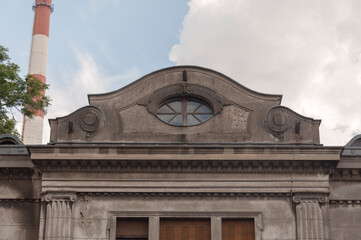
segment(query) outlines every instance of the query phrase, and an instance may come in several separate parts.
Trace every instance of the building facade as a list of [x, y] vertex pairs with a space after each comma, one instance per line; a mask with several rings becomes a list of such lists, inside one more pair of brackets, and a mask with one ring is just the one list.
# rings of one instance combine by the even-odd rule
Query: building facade
[[50, 142], [46, 145], [23, 145], [15, 136], [5, 135], [0, 138], [0, 168], [1, 172], [0, 193], [0, 239], [89, 239], [210, 240], [276, 240], [315, 239], [356, 240], [361, 238], [361, 135], [356, 136], [346, 146], [326, 147], [319, 143], [319, 126], [321, 121], [302, 116], [288, 108], [280, 105], [282, 96], [258, 93], [213, 70], [191, 66], [178, 66], [154, 72], [121, 89], [105, 94], [89, 95], [89, 106], [83, 107], [67, 116], [50, 120], [51, 131]]

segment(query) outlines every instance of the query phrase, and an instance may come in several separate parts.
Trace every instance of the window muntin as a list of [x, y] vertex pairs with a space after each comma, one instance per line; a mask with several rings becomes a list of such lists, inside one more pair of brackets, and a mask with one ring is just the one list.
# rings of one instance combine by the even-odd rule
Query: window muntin
[[209, 105], [204, 102], [197, 99], [183, 98], [173, 99], [164, 103], [160, 106], [156, 112], [157, 117], [164, 122], [174, 126], [192, 126], [200, 124], [206, 121], [213, 116], [213, 110]]

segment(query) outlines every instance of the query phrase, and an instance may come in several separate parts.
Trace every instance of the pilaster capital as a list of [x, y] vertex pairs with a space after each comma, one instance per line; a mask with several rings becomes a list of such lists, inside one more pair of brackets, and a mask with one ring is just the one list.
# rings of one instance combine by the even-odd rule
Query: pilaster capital
[[328, 196], [325, 194], [297, 194], [293, 196], [293, 202], [298, 203], [324, 203], [328, 202]]
[[50, 193], [45, 193], [42, 198], [42, 201], [50, 202], [55, 201], [67, 201], [74, 202], [77, 200], [77, 196], [75, 192], [52, 192]]

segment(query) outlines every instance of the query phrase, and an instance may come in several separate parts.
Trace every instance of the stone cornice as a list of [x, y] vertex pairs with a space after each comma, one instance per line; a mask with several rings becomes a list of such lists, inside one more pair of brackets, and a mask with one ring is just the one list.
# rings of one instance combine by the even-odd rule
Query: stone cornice
[[20, 204], [29, 203], [39, 203], [40, 201], [40, 199], [36, 198], [32, 199], [28, 199], [12, 198], [0, 198], [0, 203], [4, 204], [5, 203], [22, 203]]
[[333, 161], [319, 161], [315, 160], [311, 161], [289, 161], [285, 160], [279, 161], [265, 161], [223, 160], [105, 160], [47, 160], [34, 160], [33, 162], [40, 171], [45, 172], [76, 172], [80, 171], [97, 172], [150, 172], [154, 173], [159, 172], [173, 172], [188, 173], [192, 172], [197, 173], [199, 172], [204, 173], [243, 173], [282, 173], [299, 172], [303, 173], [312, 172], [327, 173], [335, 169], [337, 162]]
[[330, 175], [331, 181], [361, 181], [361, 169], [337, 169]]
[[30, 178], [34, 177], [34, 173], [36, 173], [33, 168], [12, 168], [8, 167], [10, 168], [0, 168], [0, 179], [19, 179]]
[[87, 145], [82, 144], [78, 145], [63, 145], [33, 146], [29, 148], [32, 160], [42, 160], [51, 159], [56, 160], [75, 159], [83, 159], [94, 160], [98, 159], [117, 160], [167, 160], [226, 160], [291, 160], [295, 161], [304, 160], [314, 160], [339, 161], [342, 148], [338, 147], [334, 147], [285, 145], [200, 145], [194, 145], [142, 144], [110, 144], [106, 145], [96, 144], [89, 144]]
[[19, 155], [24, 156], [24, 158], [28, 156], [29, 154], [28, 149], [23, 145], [0, 145], [0, 154], [3, 155]]
[[36, 167], [43, 171], [62, 171], [129, 172], [222, 172], [328, 172], [334, 169], [339, 160], [340, 154], [342, 148], [335, 147], [280, 145], [202, 145], [192, 144], [174, 145], [166, 144], [162, 145], [144, 144], [110, 144], [106, 145], [94, 144], [89, 145], [59, 146], [34, 146], [30, 147], [31, 156], [32, 160]]
[[330, 199], [330, 201], [329, 201], [331, 206], [336, 206], [336, 207], [340, 206], [340, 207], [344, 206], [346, 207], [350, 205], [353, 206], [357, 206], [361, 207], [361, 199]]
[[196, 193], [188, 192], [166, 192], [168, 193], [160, 192], [80, 192], [76, 194], [80, 197], [85, 196], [90, 196], [99, 197], [97, 196], [106, 197], [113, 197], [136, 198], [153, 198], [157, 199], [170, 198], [177, 198], [175, 199], [184, 198], [191, 198], [202, 199], [200, 198], [215, 199], [231, 198], [242, 199], [262, 199], [289, 198], [293, 195], [290, 193], [232, 193], [228, 192], [226, 193], [204, 192], [194, 192]]

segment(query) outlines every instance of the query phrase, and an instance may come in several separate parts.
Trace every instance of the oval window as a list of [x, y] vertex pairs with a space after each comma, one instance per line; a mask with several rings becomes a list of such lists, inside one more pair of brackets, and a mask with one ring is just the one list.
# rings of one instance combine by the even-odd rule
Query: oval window
[[205, 103], [198, 100], [192, 99], [183, 98], [181, 99], [174, 99], [167, 102], [161, 105], [158, 109], [156, 113], [157, 117], [164, 122], [174, 126], [192, 126], [200, 124], [206, 121], [213, 116], [213, 110]]

